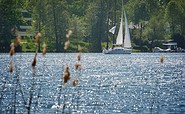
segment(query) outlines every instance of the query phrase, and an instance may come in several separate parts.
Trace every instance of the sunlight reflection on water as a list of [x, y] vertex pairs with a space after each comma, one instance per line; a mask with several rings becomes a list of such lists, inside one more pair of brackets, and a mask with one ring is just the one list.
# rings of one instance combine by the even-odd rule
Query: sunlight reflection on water
[[[0, 111], [3, 113], [13, 113], [13, 109], [16, 108], [16, 113], [25, 113], [26, 111], [25, 105], [23, 99], [28, 99], [31, 86], [33, 82], [35, 83], [33, 96], [32, 113], [43, 114], [58, 113], [62, 113], [65, 106], [64, 112], [69, 113], [181, 113], [185, 112], [185, 72], [185, 53], [164, 53], [164, 62], [162, 65], [159, 60], [160, 53], [135, 53], [128, 55], [106, 55], [99, 53], [82, 53], [82, 71], [80, 72], [75, 71], [74, 64], [77, 63], [76, 53], [62, 54], [56, 53], [47, 54], [44, 59], [39, 53], [37, 60], [36, 73], [34, 79], [32, 73], [31, 62], [34, 56], [32, 53], [24, 54], [17, 54], [12, 58], [15, 65], [15, 70], [12, 75], [7, 71], [9, 70], [8, 65], [10, 58], [8, 54], [0, 54], [0, 72], [1, 76], [0, 83]], [[79, 76], [79, 83], [76, 88], [71, 87], [71, 82], [66, 86], [60, 86], [63, 70], [66, 64], [70, 66], [71, 77]], [[20, 82], [17, 85], [15, 76], [19, 75]], [[20, 92], [20, 88], [23, 92], [23, 96]], [[17, 93], [15, 101], [15, 89]]]

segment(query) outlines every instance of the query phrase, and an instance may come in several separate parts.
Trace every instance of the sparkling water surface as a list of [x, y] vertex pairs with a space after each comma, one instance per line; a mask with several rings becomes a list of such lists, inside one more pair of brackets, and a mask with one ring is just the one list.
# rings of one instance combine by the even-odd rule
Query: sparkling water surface
[[[89, 113], [112, 114], [116, 113], [135, 114], [146, 114], [150, 113], [155, 114], [157, 113], [162, 114], [172, 113], [179, 114], [185, 113], [185, 53], [163, 53], [164, 59], [164, 63], [160, 63], [160, 53], [135, 53], [123, 55], [107, 55], [100, 53], [82, 53], [80, 62], [82, 66], [81, 71], [77, 71], [74, 66], [77, 62], [77, 53], [49, 53], [44, 57], [39, 53], [37, 57], [37, 63], [34, 74], [31, 64], [34, 57], [34, 53], [18, 53], [12, 57], [7, 54], [0, 54], [0, 113], [4, 114], [6, 113], [10, 114], [12, 113], [23, 114], [27, 113], [29, 104], [30, 96], [32, 96], [31, 109], [31, 114], [56, 114], [67, 113], [80, 114]], [[72, 80], [77, 79], [80, 81], [76, 87], [72, 87], [72, 81], [70, 81], [65, 86], [62, 81], [63, 71], [67, 64], [69, 66]], [[14, 66], [13, 74], [9, 72], [9, 62], [12, 61]]]

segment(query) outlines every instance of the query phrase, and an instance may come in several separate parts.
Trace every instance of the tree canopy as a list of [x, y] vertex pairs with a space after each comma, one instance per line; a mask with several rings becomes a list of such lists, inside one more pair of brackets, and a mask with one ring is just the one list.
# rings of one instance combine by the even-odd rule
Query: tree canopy
[[[109, 46], [111, 46], [113, 41], [118, 31], [118, 26], [116, 29], [115, 35], [110, 34], [108, 30], [115, 25], [119, 25], [121, 13], [121, 0], [0, 0], [0, 51], [9, 51], [9, 46], [11, 42], [15, 37], [17, 31], [19, 31], [19, 26], [22, 20], [24, 23], [24, 19], [21, 13], [21, 9], [25, 9], [28, 10], [32, 17], [32, 27], [25, 32], [35, 34], [40, 31], [42, 34], [41, 44], [45, 42], [48, 48], [48, 51], [57, 52], [64, 52], [64, 44], [66, 40], [66, 35], [69, 30], [74, 31], [70, 39], [70, 43], [69, 52], [73, 52], [77, 51], [78, 44], [80, 44], [84, 52], [101, 52], [102, 48], [106, 46], [106, 41], [109, 41]], [[145, 0], [123, 0], [125, 10], [128, 18], [130, 29], [132, 45], [134, 50], [141, 51], [151, 51], [156, 46], [162, 46], [162, 43], [168, 40], [173, 40], [177, 42], [179, 47], [185, 48], [185, 4], [184, 0], [151, 0], [153, 1]], [[34, 39], [28, 36], [25, 40], [31, 43]]]

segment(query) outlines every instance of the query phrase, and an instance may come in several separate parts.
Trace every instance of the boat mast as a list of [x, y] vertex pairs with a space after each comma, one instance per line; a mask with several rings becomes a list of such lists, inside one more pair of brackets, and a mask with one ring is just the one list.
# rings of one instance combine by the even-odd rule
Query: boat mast
[[127, 48], [131, 48], [132, 46], [131, 45], [130, 34], [129, 30], [128, 21], [126, 15], [125, 9], [123, 7], [125, 21], [125, 29], [124, 42], [124, 47]]
[[[123, 0], [122, 1], [122, 11], [121, 18], [123, 18], [123, 9], [124, 11], [123, 6]], [[124, 47], [124, 36], [121, 38], [123, 38], [122, 43], [122, 47]], [[123, 21], [123, 20], [122, 19], [122, 21]], [[122, 32], [123, 34], [123, 31]]]
[[[116, 1], [118, 0], [115, 0], [114, 5], [114, 14], [113, 12], [114, 16], [114, 26], [116, 26], [116, 6], [117, 2]], [[113, 34], [112, 44], [115, 44], [114, 39], [115, 41], [115, 35]]]
[[122, 9], [124, 8], [121, 8], [122, 12], [121, 10], [121, 17], [119, 29], [116, 40], [116, 45], [124, 46], [123, 45], [123, 10]]
[[108, 47], [108, 42], [109, 42], [108, 38], [109, 28], [108, 30], [109, 25], [109, 21], [110, 17], [109, 18], [110, 12], [109, 10], [110, 6], [110, 2], [109, 4], [110, 0], [108, 0], [107, 6], [108, 8], [107, 7], [108, 11], [108, 12], [107, 16], [108, 14], [107, 19], [107, 37], [106, 35], [107, 39], [106, 49], [108, 49], [109, 45]]

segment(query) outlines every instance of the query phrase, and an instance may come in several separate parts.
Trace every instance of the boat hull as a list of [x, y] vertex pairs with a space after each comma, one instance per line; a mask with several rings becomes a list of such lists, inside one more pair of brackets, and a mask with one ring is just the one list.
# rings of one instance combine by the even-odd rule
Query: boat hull
[[109, 50], [105, 49], [104, 48], [103, 53], [106, 54], [131, 54], [132, 50], [133, 49], [120, 48], [116, 48], [114, 49], [107, 49]]

